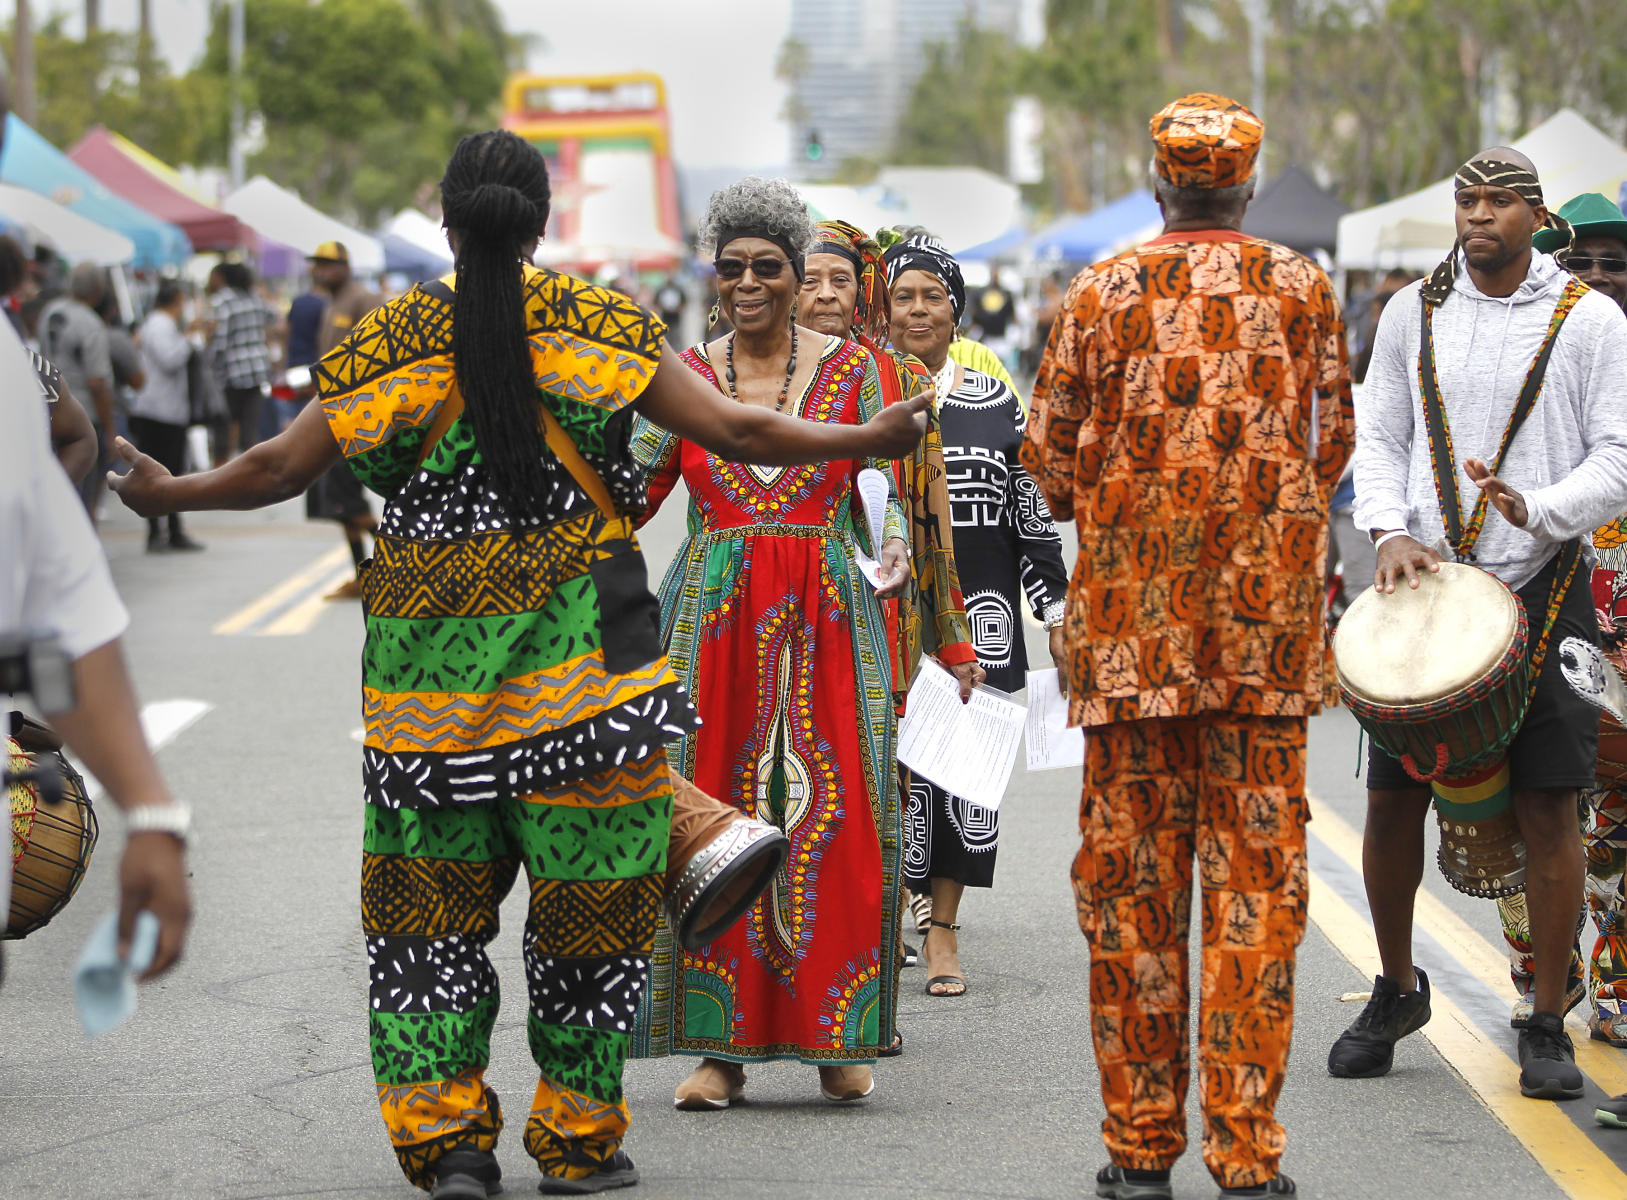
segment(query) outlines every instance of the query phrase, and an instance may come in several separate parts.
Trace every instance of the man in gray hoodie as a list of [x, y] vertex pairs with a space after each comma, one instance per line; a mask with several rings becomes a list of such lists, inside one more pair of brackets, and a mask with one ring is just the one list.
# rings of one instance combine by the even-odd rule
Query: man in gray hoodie
[[[1456, 246], [1429, 279], [1400, 290], [1382, 314], [1357, 421], [1355, 525], [1368, 531], [1377, 545], [1376, 587], [1385, 592], [1419, 583], [1419, 573], [1438, 570], [1443, 554], [1474, 562], [1512, 588], [1525, 607], [1533, 641], [1544, 627], [1551, 591], [1564, 588], [1551, 645], [1570, 635], [1597, 641], [1585, 566], [1567, 586], [1561, 550], [1627, 509], [1627, 317], [1601, 293], [1565, 288], [1570, 277], [1547, 255], [1533, 253], [1532, 235], [1553, 225], [1531, 161], [1510, 148], [1482, 150], [1455, 175]], [[1580, 1096], [1583, 1082], [1562, 1020], [1563, 996], [1584, 883], [1583, 845], [1577, 821], [1577, 791], [1593, 783], [1598, 717], [1564, 684], [1556, 651], [1547, 655], [1530, 708], [1508, 751], [1514, 811], [1526, 848], [1526, 891], [1535, 964], [1534, 1010], [1519, 1038], [1522, 1093], [1558, 1100]], [[1395, 1042], [1430, 1019], [1428, 978], [1412, 961], [1412, 904], [1422, 876], [1430, 792], [1375, 746], [1369, 758], [1364, 873], [1382, 964], [1369, 1004], [1329, 1052], [1329, 1071], [1340, 1077], [1374, 1077], [1389, 1071]], [[1439, 395], [1453, 457], [1443, 484], [1436, 481], [1423, 402], [1425, 381]], [[1529, 374], [1551, 339], [1551, 350], [1534, 404], [1499, 461], [1499, 449]], [[1419, 371], [1424, 325], [1433, 354]], [[1482, 495], [1489, 502], [1480, 521], [1468, 513]], [[1443, 493], [1459, 510], [1443, 515]]]

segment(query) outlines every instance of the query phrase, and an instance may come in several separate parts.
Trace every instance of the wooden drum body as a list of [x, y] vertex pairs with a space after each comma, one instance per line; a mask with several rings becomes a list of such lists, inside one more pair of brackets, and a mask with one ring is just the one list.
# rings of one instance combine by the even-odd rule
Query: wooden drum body
[[1334, 652], [1342, 697], [1368, 734], [1415, 779], [1432, 786], [1442, 838], [1439, 861], [1443, 874], [1459, 891], [1489, 897], [1511, 894], [1524, 888], [1524, 848], [1513, 814], [1505, 752], [1523, 722], [1530, 695], [1527, 620], [1522, 606], [1504, 584], [1484, 571], [1462, 564], [1442, 563], [1438, 573], [1422, 572], [1417, 590], [1400, 583], [1392, 595], [1369, 589], [1350, 606], [1334, 634]]
[[70, 901], [82, 881], [98, 836], [98, 824], [81, 775], [55, 749], [26, 750], [14, 738], [7, 738], [8, 769], [16, 773], [42, 765], [58, 770], [62, 777], [62, 799], [53, 803], [41, 797], [39, 788], [31, 782], [12, 783], [7, 789], [12, 864], [11, 903], [6, 926], [0, 938], [18, 940], [46, 925]]

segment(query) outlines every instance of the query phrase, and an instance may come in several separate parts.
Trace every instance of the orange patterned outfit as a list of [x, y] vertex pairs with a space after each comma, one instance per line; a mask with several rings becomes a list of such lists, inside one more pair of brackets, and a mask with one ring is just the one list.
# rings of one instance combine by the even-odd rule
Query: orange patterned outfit
[[1092, 1028], [1107, 1114], [1103, 1136], [1115, 1165], [1134, 1170], [1167, 1170], [1185, 1147], [1189, 1004], [1187, 935], [1195, 858], [1203, 889], [1201, 1029], [1205, 1163], [1223, 1187], [1255, 1186], [1275, 1176], [1285, 1137], [1273, 1114], [1289, 1053], [1295, 957], [1306, 919], [1305, 798], [1306, 723], [1333, 685], [1321, 594], [1329, 498], [1354, 443], [1344, 329], [1329, 282], [1311, 262], [1280, 246], [1223, 229], [1169, 234], [1082, 272], [1072, 284], [1045, 351], [1022, 455], [1058, 519], [1076, 521], [1081, 549], [1067, 597], [1071, 721], [1088, 727], [1080, 826], [1084, 843], [1072, 869], [1081, 927], [1090, 943]]

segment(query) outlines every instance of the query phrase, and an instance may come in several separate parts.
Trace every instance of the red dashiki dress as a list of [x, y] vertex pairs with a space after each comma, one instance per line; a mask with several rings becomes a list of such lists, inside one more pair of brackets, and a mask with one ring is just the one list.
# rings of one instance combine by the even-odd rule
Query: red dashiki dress
[[[873, 589], [853, 565], [856, 530], [864, 525], [853, 497], [856, 473], [867, 465], [892, 475], [885, 460], [842, 461], [776, 468], [729, 463], [640, 419], [634, 432], [634, 454], [650, 471], [651, 512], [683, 477], [690, 496], [688, 535], [660, 587], [668, 662], [697, 702], [703, 727], [669, 747], [670, 763], [706, 791], [783, 829], [793, 844], [787, 865], [745, 918], [699, 953], [679, 953], [667, 935], [658, 943], [635, 1029], [636, 1055], [700, 1054], [742, 1062], [785, 1058], [827, 1064], [868, 1062], [893, 1039], [898, 929], [899, 803], [893, 772], [895, 731], [886, 627]], [[862, 346], [830, 338], [809, 384], [785, 411], [811, 421], [859, 424], [883, 406], [875, 362]], [[701, 352], [689, 350], [683, 360], [716, 387], [718, 378]], [[904, 536], [902, 510], [891, 501], [883, 537]]]

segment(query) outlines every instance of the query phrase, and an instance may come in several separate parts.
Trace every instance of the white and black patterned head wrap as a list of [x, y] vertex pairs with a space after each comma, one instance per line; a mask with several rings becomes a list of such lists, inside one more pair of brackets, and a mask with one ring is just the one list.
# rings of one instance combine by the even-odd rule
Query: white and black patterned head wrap
[[885, 250], [884, 260], [886, 265], [888, 287], [892, 287], [903, 273], [910, 270], [921, 270], [938, 277], [949, 291], [955, 324], [959, 325], [966, 303], [966, 291], [962, 272], [957, 261], [941, 240], [928, 236], [914, 236]]
[[[1454, 193], [1470, 187], [1489, 186], [1502, 188], [1513, 192], [1532, 207], [1546, 207], [1540, 182], [1534, 172], [1521, 164], [1490, 156], [1483, 156], [1472, 159], [1459, 168], [1454, 177]], [[1437, 308], [1450, 297], [1458, 269], [1459, 242], [1455, 241], [1446, 259], [1436, 267], [1422, 287], [1422, 296], [1426, 304]], [[1571, 227], [1565, 219], [1550, 210], [1545, 227], [1559, 231], [1567, 247], [1574, 236]]]

